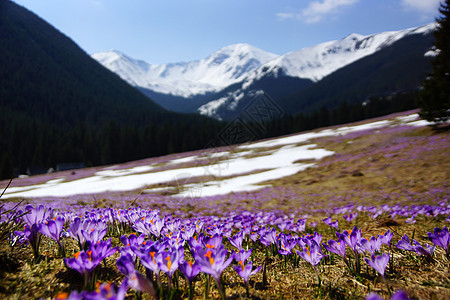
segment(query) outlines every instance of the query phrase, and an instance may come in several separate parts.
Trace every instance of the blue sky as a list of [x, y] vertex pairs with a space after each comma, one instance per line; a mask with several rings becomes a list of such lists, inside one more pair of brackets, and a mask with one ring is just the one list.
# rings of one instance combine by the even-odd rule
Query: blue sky
[[225, 46], [236, 43], [248, 43], [264, 50], [279, 54], [283, 54], [326, 41], [340, 39], [351, 33], [369, 34], [418, 26], [433, 22], [438, 15], [439, 0], [248, 0], [59, 0], [13, 0], [17, 3], [34, 12], [71, 38], [89, 54], [112, 49], [117, 49], [135, 58], [142, 59], [153, 64], [194, 60], [201, 59]]

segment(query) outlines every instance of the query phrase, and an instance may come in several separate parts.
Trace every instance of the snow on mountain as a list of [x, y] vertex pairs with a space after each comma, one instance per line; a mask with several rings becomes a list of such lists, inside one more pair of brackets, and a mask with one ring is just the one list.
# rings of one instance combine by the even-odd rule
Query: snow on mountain
[[273, 77], [287, 76], [318, 81], [341, 68], [378, 51], [409, 35], [430, 33], [436, 26], [436, 22], [423, 26], [397, 31], [392, 31], [369, 35], [364, 35], [353, 33], [342, 39], [322, 43], [311, 47], [305, 48], [282, 55], [278, 55], [261, 50], [248, 44], [236, 44], [225, 47], [205, 58], [197, 61], [152, 65], [144, 61], [134, 59], [116, 50], [92, 54], [92, 57], [132, 85], [149, 89], [156, 92], [189, 98], [193, 96], [219, 91], [235, 83], [240, 83], [240, 88], [231, 92], [227, 95], [222, 95], [198, 108], [198, 113], [219, 118], [217, 111], [223, 109], [232, 110], [236, 108], [239, 101], [250, 92], [253, 83], [268, 75]]
[[254, 83], [264, 77], [270, 75], [276, 77], [281, 75], [306, 79], [309, 79], [316, 82], [320, 80], [324, 77], [362, 58], [373, 54], [379, 50], [390, 45], [406, 36], [414, 34], [427, 34], [435, 29], [436, 23], [432, 23], [426, 25], [399, 31], [392, 31], [369, 35], [363, 35], [355, 33], [351, 34], [340, 40], [330, 41], [282, 55], [262, 65], [258, 68], [250, 73], [242, 82], [241, 87], [234, 91], [229, 92], [228, 94], [203, 105], [197, 110], [201, 114], [206, 115], [220, 119], [217, 113], [218, 110], [235, 110], [239, 101], [244, 97], [234, 97], [234, 95], [239, 95], [248, 94], [251, 90]]
[[300, 50], [288, 53], [266, 63], [250, 74], [246, 79], [243, 87], [249, 86], [252, 82], [264, 76], [268, 73], [279, 73], [280, 71], [287, 76], [302, 78], [318, 81], [337, 70], [366, 56], [370, 55], [383, 48], [388, 46], [406, 36], [413, 34], [425, 34], [433, 30], [437, 24], [432, 23], [431, 24], [399, 31], [390, 31], [366, 36], [355, 33], [351, 34], [340, 40], [325, 42], [312, 47], [304, 48]]
[[241, 81], [253, 70], [257, 68], [261, 65], [279, 56], [278, 55], [267, 52], [247, 44], [235, 44], [223, 48], [207, 57], [198, 61], [165, 64], [163, 65], [152, 65], [140, 60], [134, 59], [116, 50], [104, 52], [96, 53], [92, 55], [93, 58], [128, 82], [133, 85], [150, 89], [162, 93], [186, 97], [199, 94], [203, 94], [220, 90], [230, 85]]

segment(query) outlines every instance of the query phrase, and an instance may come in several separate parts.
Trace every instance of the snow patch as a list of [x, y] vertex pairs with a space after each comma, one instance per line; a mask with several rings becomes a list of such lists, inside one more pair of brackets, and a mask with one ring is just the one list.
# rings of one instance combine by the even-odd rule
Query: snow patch
[[[243, 191], [252, 191], [268, 185], [260, 185], [269, 180], [273, 180], [292, 175], [315, 165], [311, 163], [305, 164], [295, 162], [303, 160], [319, 160], [335, 153], [328, 150], [319, 148], [309, 141], [318, 137], [345, 135], [352, 132], [400, 125], [425, 126], [431, 123], [418, 119], [417, 113], [407, 116], [398, 117], [392, 120], [384, 120], [365, 124], [350, 126], [343, 126], [333, 129], [327, 129], [315, 132], [304, 133], [237, 146], [238, 152], [227, 151], [215, 152], [200, 152], [196, 155], [170, 160], [166, 165], [174, 168], [158, 171], [154, 170], [156, 165], [144, 165], [126, 169], [119, 169], [105, 168], [91, 176], [67, 182], [65, 178], [55, 178], [44, 183], [22, 187], [9, 187], [2, 198], [21, 197], [46, 197], [51, 196], [58, 197], [100, 193], [110, 191], [131, 191], [144, 189], [145, 192], [153, 192], [164, 191], [168, 190], [160, 185], [171, 182], [182, 182], [192, 178], [209, 176], [215, 179], [195, 184], [182, 184], [174, 190], [183, 190], [178, 196], [182, 197], [191, 196], [211, 196]], [[208, 165], [177, 168], [176, 164], [187, 163], [214, 157], [221, 158]], [[159, 188], [151, 189], [145, 188], [157, 184]], [[257, 156], [247, 157], [253, 154], [260, 154]], [[174, 188], [167, 188], [173, 192]]]

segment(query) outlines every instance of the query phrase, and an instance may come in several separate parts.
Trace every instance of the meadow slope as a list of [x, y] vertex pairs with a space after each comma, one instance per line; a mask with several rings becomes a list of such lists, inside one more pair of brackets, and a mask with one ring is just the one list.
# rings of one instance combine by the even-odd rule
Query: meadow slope
[[[95, 260], [97, 242], [113, 253], [99, 259], [92, 272], [100, 283], [112, 283], [125, 289], [127, 298], [151, 299], [151, 288], [160, 298], [217, 297], [260, 299], [328, 298], [333, 299], [363, 298], [374, 292], [385, 299], [398, 290], [403, 290], [410, 299], [448, 299], [450, 295], [448, 235], [447, 227], [450, 221], [449, 186], [449, 132], [435, 132], [412, 111], [361, 122], [256, 142], [154, 158], [118, 165], [48, 174], [14, 180], [3, 196], [0, 220], [0, 297], [15, 299], [33, 298], [76, 297], [103, 293], [111, 295], [122, 292], [111, 285], [94, 288], [88, 284], [93, 279], [77, 272], [72, 262], [85, 254], [86, 262]], [[41, 221], [33, 221], [41, 234], [40, 253], [33, 252], [33, 240], [24, 233], [33, 228], [28, 216], [35, 214], [41, 204]], [[190, 290], [181, 264], [192, 259], [202, 267]], [[211, 266], [227, 258], [231, 264], [220, 272], [218, 282], [207, 276]], [[248, 281], [243, 280], [241, 273], [250, 262], [262, 268]], [[81, 222], [86, 230], [82, 235], [87, 242], [82, 248], [74, 235], [76, 222]], [[345, 259], [329, 250], [333, 240], [342, 243], [346, 250]], [[64, 228], [52, 236], [42, 228], [59, 220]], [[381, 257], [389, 257], [389, 262], [380, 271], [369, 264]], [[160, 269], [149, 273], [149, 255], [152, 251]], [[127, 262], [128, 252], [138, 262], [128, 269], [123, 267]], [[240, 251], [252, 250], [248, 258], [234, 258]], [[100, 236], [97, 240], [87, 232], [88, 228]], [[12, 215], [11, 208], [19, 214], [29, 212], [26, 216]], [[173, 275], [167, 270], [177, 263]], [[0, 188], [4, 188], [8, 182], [2, 181]], [[405, 244], [405, 234], [411, 241]], [[314, 257], [320, 261], [309, 262]]]

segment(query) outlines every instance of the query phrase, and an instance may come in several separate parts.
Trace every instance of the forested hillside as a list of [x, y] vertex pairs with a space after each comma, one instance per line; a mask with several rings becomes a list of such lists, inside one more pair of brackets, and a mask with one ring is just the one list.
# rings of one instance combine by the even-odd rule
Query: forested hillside
[[218, 128], [219, 123], [200, 116], [174, 114], [165, 110], [91, 58], [71, 40], [34, 14], [9, 1], [1, 0], [0, 6], [0, 158], [5, 174], [1, 177], [9, 177], [13, 166], [21, 173], [33, 165], [48, 168], [64, 162], [80, 162], [89, 165], [108, 164], [174, 152], [198, 149], [206, 145]]

